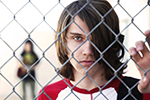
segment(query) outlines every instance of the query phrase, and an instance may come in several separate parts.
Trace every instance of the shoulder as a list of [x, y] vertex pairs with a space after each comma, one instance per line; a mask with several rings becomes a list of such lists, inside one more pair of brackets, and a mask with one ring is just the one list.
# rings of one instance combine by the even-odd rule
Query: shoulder
[[130, 77], [124, 76], [122, 79], [125, 84], [130, 87], [131, 87], [136, 84], [136, 83], [140, 80], [132, 77]]
[[66, 79], [63, 80], [61, 80], [46, 86], [45, 88], [45, 92], [50, 91], [58, 91], [63, 89], [67, 87], [68, 85], [65, 83], [69, 81]]
[[47, 100], [49, 99], [52, 100], [50, 99], [55, 100], [60, 92], [61, 91], [66, 88], [67, 88], [68, 85], [65, 83], [69, 81], [68, 80], [64, 79], [66, 80], [61, 80], [52, 84], [48, 85], [39, 92], [39, 96], [37, 100]]
[[[138, 91], [137, 87], [139, 80], [139, 79], [134, 78], [130, 77], [126, 77], [126, 76], [122, 78], [122, 81], [119, 86], [118, 95], [118, 100], [121, 100], [125, 98], [129, 100], [134, 100], [134, 98], [138, 99], [139, 100], [147, 100], [147, 98], [150, 98], [150, 93], [148, 94], [142, 94]], [[127, 94], [132, 94], [132, 96], [130, 95]]]

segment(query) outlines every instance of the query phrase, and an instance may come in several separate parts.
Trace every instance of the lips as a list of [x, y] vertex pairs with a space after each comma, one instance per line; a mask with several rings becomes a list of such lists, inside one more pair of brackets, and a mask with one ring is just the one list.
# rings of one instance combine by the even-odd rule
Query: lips
[[86, 65], [90, 66], [95, 62], [93, 61], [80, 61], [80, 64], [84, 65], [82, 66]]

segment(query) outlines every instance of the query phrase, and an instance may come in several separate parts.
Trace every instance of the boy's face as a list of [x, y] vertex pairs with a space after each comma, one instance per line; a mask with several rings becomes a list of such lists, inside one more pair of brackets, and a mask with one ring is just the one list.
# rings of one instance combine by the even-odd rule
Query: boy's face
[[[73, 56], [75, 59], [72, 58], [70, 61], [70, 62], [74, 68], [75, 70], [74, 70], [74, 73], [80, 73], [81, 74], [82, 73], [83, 74], [84, 73], [85, 74], [85, 70], [83, 69], [83, 67], [86, 69], [88, 69], [96, 60], [93, 51], [92, 51], [92, 46], [91, 43], [88, 41], [85, 42], [81, 47], [80, 44], [82, 44], [87, 39], [86, 34], [82, 30], [84, 30], [88, 34], [89, 33], [89, 30], [88, 27], [85, 22], [82, 21], [78, 16], [75, 17], [75, 21], [77, 23], [77, 25], [74, 23], [71, 24], [68, 29], [68, 31], [67, 31], [67, 37], [66, 40], [67, 40], [67, 45], [68, 47], [72, 52], [74, 52], [74, 56]], [[96, 64], [89, 70], [88, 74], [92, 74], [93, 73], [93, 74], [99, 71], [101, 67], [100, 67], [99, 63]], [[71, 58], [72, 57], [71, 52], [69, 50], [66, 51], [68, 52], [68, 58]], [[79, 62], [83, 66], [82, 68], [78, 63]], [[91, 40], [92, 39], [92, 36], [90, 35], [89, 38]], [[76, 62], [75, 59], [77, 60]], [[80, 28], [78, 26], [80, 26]], [[82, 28], [82, 30], [80, 28]], [[77, 26], [77, 25], [79, 25]], [[79, 46], [80, 46], [80, 47]], [[79, 48], [78, 47], [79, 47]], [[78, 49], [77, 48], [78, 48]], [[76, 51], [75, 50], [76, 50]], [[75, 52], [74, 51], [75, 51]], [[78, 61], [78, 62], [77, 61]]]
[[29, 43], [25, 43], [25, 47], [24, 48], [26, 52], [30, 52], [31, 50], [31, 44]]

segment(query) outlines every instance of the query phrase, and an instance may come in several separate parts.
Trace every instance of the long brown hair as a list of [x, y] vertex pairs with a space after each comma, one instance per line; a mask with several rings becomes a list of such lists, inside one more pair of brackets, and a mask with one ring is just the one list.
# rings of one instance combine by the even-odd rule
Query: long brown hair
[[[92, 30], [91, 34], [92, 36], [92, 40], [91, 40], [100, 51], [103, 54], [100, 54], [93, 46], [93, 51], [96, 58], [97, 59], [103, 56], [104, 59], [102, 59], [98, 62], [104, 67], [105, 71], [105, 76], [108, 81], [115, 73], [109, 66], [111, 65], [116, 71], [123, 63], [121, 61], [124, 55], [124, 48], [117, 42], [123, 43], [124, 36], [120, 34], [119, 25], [119, 20], [117, 15], [111, 5], [105, 0], [77, 0], [79, 1], [75, 1], [66, 7], [63, 11], [59, 19], [58, 24], [57, 30], [58, 34], [55, 37], [56, 41], [58, 38], [58, 40], [55, 45], [56, 45], [57, 53], [58, 58], [61, 64], [63, 64], [68, 60], [67, 53], [67, 48], [65, 47], [66, 41], [66, 36], [67, 30], [72, 21], [76, 15], [80, 17], [87, 25], [90, 31]], [[73, 72], [73, 68], [71, 64], [68, 61], [60, 70], [60, 74], [66, 78], [70, 80], [74, 80]], [[118, 71], [117, 75], [120, 76], [123, 74], [123, 70], [127, 67], [125, 65]], [[94, 29], [94, 30], [91, 29], [95, 28]]]

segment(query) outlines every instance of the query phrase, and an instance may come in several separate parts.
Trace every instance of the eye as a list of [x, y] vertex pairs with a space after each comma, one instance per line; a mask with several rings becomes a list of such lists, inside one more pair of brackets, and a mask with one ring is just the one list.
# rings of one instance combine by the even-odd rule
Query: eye
[[80, 41], [82, 38], [80, 36], [76, 36], [73, 38], [77, 41]]

